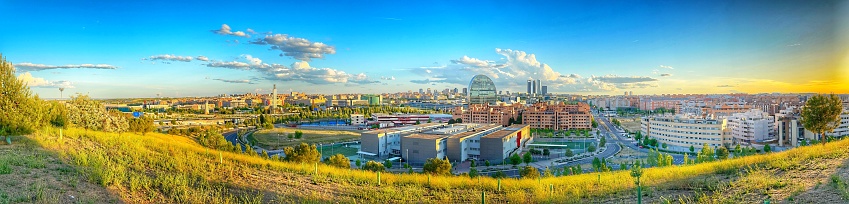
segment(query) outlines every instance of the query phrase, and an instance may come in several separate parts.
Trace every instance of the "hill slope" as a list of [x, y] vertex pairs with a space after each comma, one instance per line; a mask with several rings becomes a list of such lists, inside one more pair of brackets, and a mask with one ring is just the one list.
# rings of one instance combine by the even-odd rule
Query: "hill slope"
[[[378, 185], [377, 173], [336, 168], [319, 164], [299, 164], [273, 161], [251, 156], [207, 149], [184, 137], [151, 133], [144, 136], [130, 133], [118, 134], [72, 129], [65, 131], [65, 137], [60, 139], [55, 129], [46, 129], [21, 139], [60, 166], [72, 166], [86, 181], [106, 189], [121, 201], [133, 203], [301, 203], [305, 202], [380, 203], [392, 202], [457, 203], [479, 202], [484, 191], [488, 202], [549, 202], [582, 203], [595, 202], [632, 203], [636, 201], [634, 183], [628, 172], [595, 173], [531, 180], [481, 178], [429, 176], [418, 174], [382, 174]], [[646, 169], [644, 176], [644, 200], [648, 202], [694, 202], [721, 203], [760, 202], [768, 198], [775, 202], [826, 203], [845, 202], [849, 195], [844, 181], [849, 181], [849, 153], [849, 139], [820, 146], [804, 147], [784, 152], [754, 156], [696, 165]], [[77, 191], [96, 187], [86, 184], [70, 188]], [[27, 151], [20, 148], [11, 148], [11, 152]], [[45, 171], [66, 171], [46, 167]], [[106, 196], [96, 201], [109, 201]]]

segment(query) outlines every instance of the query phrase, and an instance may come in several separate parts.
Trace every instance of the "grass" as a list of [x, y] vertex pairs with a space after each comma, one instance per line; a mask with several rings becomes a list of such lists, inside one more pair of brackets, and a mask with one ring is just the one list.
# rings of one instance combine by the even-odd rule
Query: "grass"
[[[309, 203], [313, 202], [366, 203], [463, 203], [480, 202], [481, 192], [485, 192], [487, 202], [501, 203], [505, 202], [534, 203], [553, 201], [568, 203], [615, 202], [633, 202], [634, 182], [627, 171], [583, 174], [563, 177], [545, 178], [539, 180], [505, 179], [501, 181], [501, 190], [498, 190], [498, 180], [486, 177], [479, 180], [461, 176], [425, 176], [421, 174], [382, 174], [379, 186], [376, 173], [349, 169], [342, 169], [321, 164], [301, 164], [273, 161], [253, 156], [207, 149], [188, 138], [149, 132], [146, 136], [130, 133], [118, 134], [71, 129], [67, 130], [64, 140], [59, 141], [55, 130], [48, 129], [29, 136], [37, 145], [59, 156], [63, 161], [74, 165], [76, 170], [85, 180], [116, 192], [125, 203], [256, 203], [283, 202]], [[799, 189], [781, 176], [769, 173], [785, 168], [791, 170], [819, 171], [832, 167], [809, 165], [831, 160], [845, 160], [849, 151], [849, 139], [821, 145], [804, 147], [782, 152], [687, 166], [676, 166], [646, 169], [642, 177], [648, 201], [661, 202], [660, 198], [696, 202], [718, 200], [720, 195], [741, 195], [739, 202], [754, 202], [761, 197], [746, 197], [752, 193], [725, 194], [754, 188], [787, 189]], [[782, 160], [802, 165], [787, 165], [774, 160]], [[772, 195], [774, 190], [753, 193]], [[549, 185], [553, 186], [553, 193], [549, 189]], [[737, 174], [727, 172], [743, 172]]]
[[[360, 137], [360, 133], [352, 131], [326, 130], [315, 130], [291, 128], [276, 128], [268, 130], [261, 130], [256, 132], [248, 139], [255, 144], [266, 149], [282, 149], [283, 147], [294, 146], [301, 143], [316, 144], [320, 143], [324, 144], [356, 140]], [[300, 139], [289, 139], [286, 135], [295, 133], [295, 131], [299, 131], [303, 132], [303, 137]]]

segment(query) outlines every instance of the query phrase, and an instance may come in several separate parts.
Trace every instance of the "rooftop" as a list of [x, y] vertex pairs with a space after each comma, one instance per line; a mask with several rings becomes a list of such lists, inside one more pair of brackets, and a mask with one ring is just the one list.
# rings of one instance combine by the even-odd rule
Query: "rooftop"
[[420, 139], [433, 140], [445, 138], [447, 137], [447, 135], [443, 135], [425, 134], [412, 134], [406, 137], [407, 138]]
[[483, 137], [481, 138], [503, 138], [507, 136], [511, 135], [517, 131], [521, 130], [523, 128], [529, 125], [515, 124], [510, 126], [509, 126], [501, 130], [494, 132]]

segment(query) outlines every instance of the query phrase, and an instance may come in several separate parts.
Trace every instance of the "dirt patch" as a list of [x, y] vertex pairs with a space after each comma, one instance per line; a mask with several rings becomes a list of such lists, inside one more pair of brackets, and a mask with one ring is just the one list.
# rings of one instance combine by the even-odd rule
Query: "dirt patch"
[[[257, 145], [266, 149], [282, 149], [283, 147], [294, 146], [303, 143], [314, 144], [321, 143], [325, 144], [330, 143], [349, 141], [359, 139], [361, 133], [352, 131], [326, 130], [314, 130], [290, 128], [277, 128], [269, 130], [261, 130], [255, 133], [251, 136], [253, 140]], [[299, 139], [294, 138], [295, 131], [299, 131], [303, 133], [303, 137]], [[293, 139], [287, 136], [293, 134]]]

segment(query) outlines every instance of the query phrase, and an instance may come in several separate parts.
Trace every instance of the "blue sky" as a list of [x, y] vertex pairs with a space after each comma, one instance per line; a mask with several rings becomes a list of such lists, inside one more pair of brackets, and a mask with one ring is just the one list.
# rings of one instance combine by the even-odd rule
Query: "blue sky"
[[37, 3], [26, 1], [0, 1], [0, 17], [7, 20], [0, 24], [0, 52], [18, 68], [18, 73], [41, 97], [59, 97], [55, 87], [67, 87], [66, 93], [86, 93], [98, 98], [117, 97], [196, 96], [269, 91], [272, 84], [277, 84], [281, 92], [296, 91], [315, 93], [370, 93], [416, 91], [420, 88], [463, 88], [476, 73], [492, 77], [500, 91], [525, 91], [524, 82], [529, 79], [541, 79], [551, 92], [583, 94], [618, 94], [632, 90], [635, 94], [761, 92], [847, 92], [849, 73], [847, 3], [836, 1], [488, 1], [453, 2], [449, 1], [408, 2], [404, 1], [250, 2], [216, 1], [179, 2], [173, 1], [134, 2], [80, 1]]

